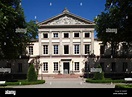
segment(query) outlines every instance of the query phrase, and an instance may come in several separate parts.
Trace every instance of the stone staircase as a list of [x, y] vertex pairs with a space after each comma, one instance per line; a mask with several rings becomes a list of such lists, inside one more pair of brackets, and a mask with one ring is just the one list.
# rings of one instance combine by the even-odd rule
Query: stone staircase
[[53, 76], [55, 77], [53, 78], [79, 78], [81, 76], [78, 74], [58, 74]]

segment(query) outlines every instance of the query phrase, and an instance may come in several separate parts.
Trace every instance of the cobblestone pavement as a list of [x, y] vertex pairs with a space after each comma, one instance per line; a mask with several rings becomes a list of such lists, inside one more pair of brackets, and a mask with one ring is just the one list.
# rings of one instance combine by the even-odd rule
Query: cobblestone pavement
[[44, 78], [46, 82], [44, 84], [34, 85], [29, 85], [15, 86], [11, 86], [9, 87], [16, 88], [114, 88], [115, 86], [115, 84], [108, 83], [102, 84], [91, 83], [87, 83], [86, 84], [85, 79], [79, 78]]

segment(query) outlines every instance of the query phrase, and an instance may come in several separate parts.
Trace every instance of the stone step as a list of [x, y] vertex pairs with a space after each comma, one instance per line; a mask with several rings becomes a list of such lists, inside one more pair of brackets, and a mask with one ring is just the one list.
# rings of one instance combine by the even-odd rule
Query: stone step
[[77, 78], [81, 76], [77, 74], [57, 74], [59, 75], [55, 75], [54, 78]]

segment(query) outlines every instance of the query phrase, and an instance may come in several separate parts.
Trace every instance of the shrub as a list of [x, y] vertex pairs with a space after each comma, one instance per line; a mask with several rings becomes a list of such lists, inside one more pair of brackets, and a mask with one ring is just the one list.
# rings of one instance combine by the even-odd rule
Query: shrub
[[34, 64], [31, 64], [28, 70], [27, 79], [29, 81], [37, 81], [37, 75], [35, 71], [35, 69], [33, 65]]
[[103, 80], [104, 78], [104, 73], [103, 72], [99, 73], [101, 72], [96, 72], [94, 75], [93, 79], [96, 80]]
[[21, 80], [17, 82], [6, 82], [6, 85], [28, 85], [41, 84], [45, 83], [45, 80], [43, 80], [31, 81], [30, 82], [26, 80]]
[[132, 88], [132, 85], [131, 84], [129, 85], [118, 84], [114, 86], [116, 87], [114, 88]]
[[[104, 72], [96, 72], [94, 75], [93, 79], [96, 80], [103, 80], [104, 78]], [[98, 64], [98, 68], [101, 68], [100, 64], [99, 66]]]
[[86, 82], [95, 83], [124, 83], [126, 81], [122, 80], [115, 80], [109, 79], [99, 80], [87, 79], [86, 78]]

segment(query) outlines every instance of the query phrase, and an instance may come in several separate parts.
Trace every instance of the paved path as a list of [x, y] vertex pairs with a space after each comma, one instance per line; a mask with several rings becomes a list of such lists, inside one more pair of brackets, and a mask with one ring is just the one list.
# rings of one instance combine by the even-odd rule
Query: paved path
[[84, 79], [78, 78], [55, 78], [57, 79], [53, 78], [45, 78], [46, 82], [44, 84], [34, 85], [30, 85], [16, 86], [12, 86], [10, 87], [17, 88], [114, 88], [115, 86], [115, 84], [111, 84], [109, 83], [105, 84], [101, 84], [89, 83], [84, 82]]

